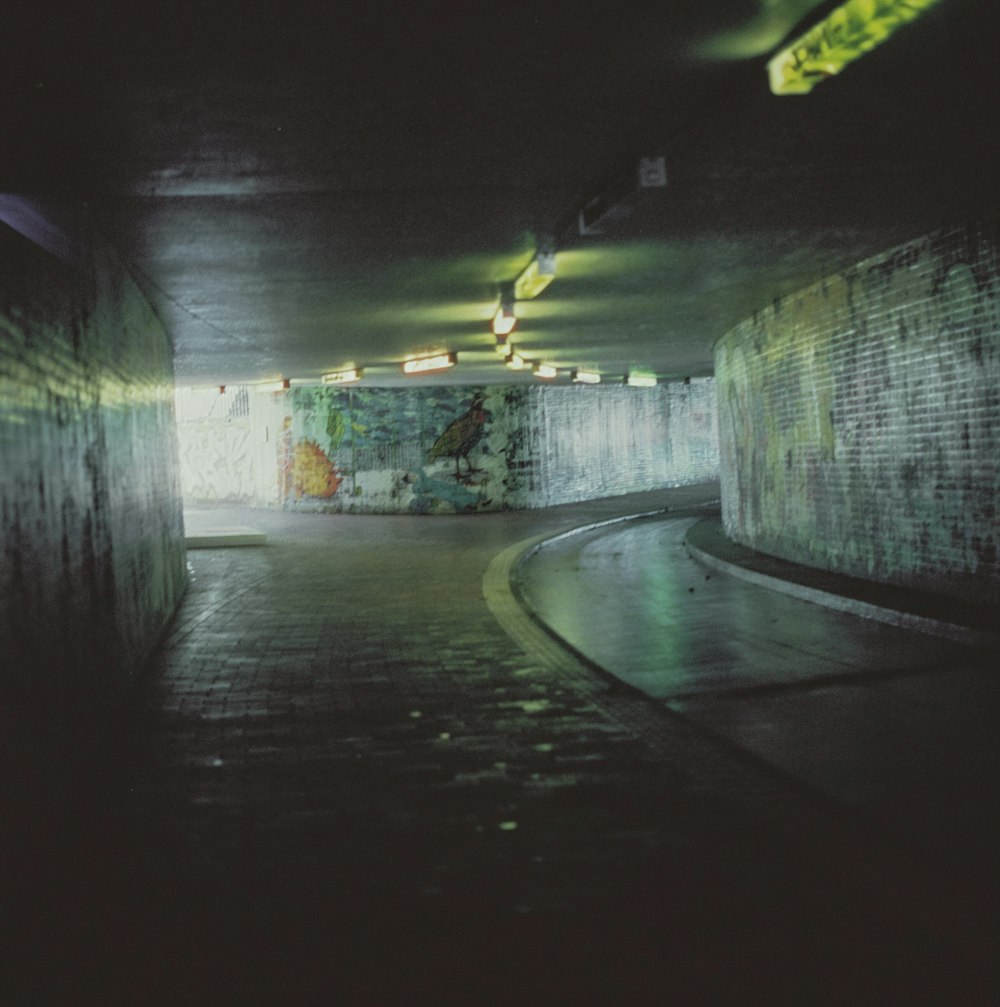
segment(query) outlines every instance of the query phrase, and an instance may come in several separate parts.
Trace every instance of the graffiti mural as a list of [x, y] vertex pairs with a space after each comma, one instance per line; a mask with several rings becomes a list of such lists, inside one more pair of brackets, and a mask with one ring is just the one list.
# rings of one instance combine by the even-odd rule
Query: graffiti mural
[[223, 425], [207, 423], [191, 423], [184, 426], [179, 442], [181, 480], [185, 498], [204, 501], [241, 502], [252, 498], [254, 477], [250, 447], [251, 429], [248, 421]]
[[[221, 395], [217, 389], [176, 389], [175, 398], [182, 493], [186, 500], [194, 503], [219, 502], [271, 506], [279, 502], [281, 481], [287, 477], [290, 492], [292, 474], [290, 448], [281, 435], [283, 395], [258, 393], [247, 386], [231, 386]], [[276, 446], [284, 453], [281, 464]]]
[[[450, 457], [455, 460], [455, 481], [471, 482], [472, 473], [481, 473], [481, 469], [475, 468], [469, 458], [469, 454], [482, 438], [486, 420], [486, 414], [482, 407], [486, 396], [481, 392], [476, 392], [468, 410], [450, 423], [436, 440], [427, 454], [428, 463], [440, 458]], [[459, 459], [464, 459], [467, 472], [463, 475], [460, 470]]]
[[369, 513], [450, 514], [551, 505], [714, 479], [719, 471], [713, 380], [696, 380], [649, 389], [508, 386], [392, 388], [298, 386], [282, 394], [252, 399], [251, 419], [266, 407], [266, 417], [254, 421], [245, 440], [233, 444], [232, 458], [220, 458], [239, 426], [235, 417], [215, 416], [217, 428], [201, 455], [211, 475], [189, 476], [189, 485], [217, 495], [223, 485], [248, 494], [244, 501], [294, 510]]
[[337, 491], [342, 481], [329, 459], [316, 441], [302, 439], [294, 445], [292, 468], [292, 477], [294, 492], [297, 499], [304, 497], [327, 498], [333, 496]]
[[729, 537], [753, 548], [798, 562], [870, 579], [981, 599], [999, 594], [996, 512], [999, 487], [997, 416], [1000, 409], [1000, 253], [994, 227], [971, 225], [935, 232], [832, 275], [769, 306], [737, 325], [715, 345], [720, 414], [722, 516]]

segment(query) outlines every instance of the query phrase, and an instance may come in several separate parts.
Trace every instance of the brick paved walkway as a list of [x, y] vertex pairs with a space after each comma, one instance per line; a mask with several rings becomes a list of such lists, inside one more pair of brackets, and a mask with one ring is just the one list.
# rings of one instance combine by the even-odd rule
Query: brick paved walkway
[[943, 904], [953, 893], [910, 883], [919, 866], [811, 791], [708, 739], [663, 709], [584, 665], [528, 655], [500, 626], [484, 596], [483, 579], [498, 553], [524, 539], [636, 509], [681, 508], [713, 494], [707, 487], [537, 512], [449, 519], [235, 513], [230, 519], [268, 532], [267, 547], [191, 552], [194, 580], [161, 659], [148, 677], [128, 735], [42, 800], [32, 856], [24, 856], [2, 935], [17, 970], [19, 1002], [138, 1003], [544, 1004], [911, 1002], [988, 1002], [974, 936], [950, 927], [969, 907]]

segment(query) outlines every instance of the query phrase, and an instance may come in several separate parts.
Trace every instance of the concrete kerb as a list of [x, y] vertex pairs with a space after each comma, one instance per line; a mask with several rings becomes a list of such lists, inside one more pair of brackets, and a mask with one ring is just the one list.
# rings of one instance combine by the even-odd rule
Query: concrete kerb
[[674, 510], [669, 507], [617, 516], [580, 525], [559, 533], [538, 535], [510, 546], [492, 560], [483, 578], [483, 594], [489, 608], [506, 633], [534, 659], [564, 673], [596, 672], [605, 683], [616, 689], [632, 689], [607, 670], [586, 656], [545, 622], [535, 611], [518, 585], [517, 574], [524, 563], [543, 548], [566, 538], [622, 523], [667, 516], [685, 517], [719, 505], [715, 500]]
[[599, 670], [605, 677], [606, 671], [597, 668], [564, 639], [553, 632], [526, 604], [520, 592], [514, 588], [513, 579], [516, 570], [525, 557], [535, 551], [549, 538], [545, 534], [515, 544], [502, 551], [490, 563], [483, 580], [483, 596], [493, 616], [511, 639], [532, 659], [563, 674], [579, 677], [584, 670]]
[[996, 634], [930, 617], [896, 609], [769, 575], [723, 559], [697, 546], [686, 535], [685, 546], [692, 558], [716, 571], [736, 577], [752, 584], [780, 592], [804, 601], [882, 623], [976, 647], [992, 649], [1000, 645], [1000, 638]]
[[[676, 509], [665, 508], [622, 515], [587, 523], [550, 535], [538, 535], [515, 544], [497, 555], [489, 566], [483, 580], [484, 597], [491, 611], [504, 630], [531, 656], [564, 672], [585, 669], [598, 672], [603, 679], [613, 678], [608, 671], [588, 658], [540, 618], [526, 598], [517, 581], [518, 572], [529, 559], [543, 548], [569, 537], [628, 522], [665, 517], [684, 517], [717, 507], [720, 501], [712, 500], [696, 506]], [[686, 536], [685, 547], [693, 558], [710, 568], [756, 585], [781, 592], [804, 601], [886, 624], [972, 646], [993, 649], [1000, 645], [997, 634], [881, 605], [772, 576], [723, 559], [695, 545]]]

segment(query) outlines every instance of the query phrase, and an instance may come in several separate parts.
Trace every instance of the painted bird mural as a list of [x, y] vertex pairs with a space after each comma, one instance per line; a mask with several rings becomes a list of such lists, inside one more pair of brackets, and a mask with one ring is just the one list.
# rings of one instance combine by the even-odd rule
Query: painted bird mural
[[463, 478], [459, 465], [459, 459], [464, 457], [467, 467], [466, 476], [481, 470], [473, 466], [468, 457], [469, 453], [482, 438], [486, 416], [483, 407], [485, 396], [482, 392], [477, 392], [472, 400], [468, 411], [450, 423], [440, 435], [427, 453], [428, 463], [443, 457], [454, 457], [456, 466], [455, 477], [457, 481]]

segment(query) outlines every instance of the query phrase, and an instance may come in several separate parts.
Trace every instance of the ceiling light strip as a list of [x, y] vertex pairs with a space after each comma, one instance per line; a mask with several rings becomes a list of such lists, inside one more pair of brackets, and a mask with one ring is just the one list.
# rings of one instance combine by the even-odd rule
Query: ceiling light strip
[[451, 352], [435, 355], [410, 359], [402, 363], [402, 369], [405, 374], [410, 375], [422, 374], [446, 370], [454, 366], [457, 362], [457, 353]]
[[326, 373], [321, 376], [321, 383], [325, 385], [340, 385], [352, 383], [359, 381], [363, 378], [364, 373], [362, 369], [358, 368], [350, 368]]

